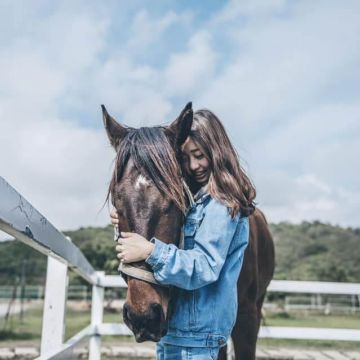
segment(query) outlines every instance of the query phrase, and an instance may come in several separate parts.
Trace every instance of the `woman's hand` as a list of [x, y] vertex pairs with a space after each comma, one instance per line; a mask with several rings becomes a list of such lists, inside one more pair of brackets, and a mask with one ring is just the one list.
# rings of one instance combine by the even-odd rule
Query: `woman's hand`
[[118, 226], [119, 222], [119, 220], [117, 212], [115, 208], [114, 207], [110, 213], [110, 216], [112, 225], [117, 226]]
[[118, 244], [116, 247], [116, 251], [118, 252], [117, 256], [121, 262], [125, 263], [129, 263], [144, 260], [150, 255], [155, 245], [140, 235], [136, 233], [126, 232], [121, 232], [121, 238], [118, 239]]

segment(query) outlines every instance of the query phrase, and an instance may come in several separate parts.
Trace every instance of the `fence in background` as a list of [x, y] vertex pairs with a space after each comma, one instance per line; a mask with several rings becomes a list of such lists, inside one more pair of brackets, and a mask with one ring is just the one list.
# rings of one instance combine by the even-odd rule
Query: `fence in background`
[[[39, 300], [44, 299], [45, 293], [45, 286], [39, 285], [25, 285], [22, 293], [22, 287], [20, 286], [2, 285], [0, 288], [0, 300], [18, 299], [31, 300]], [[67, 291], [67, 299], [76, 300], [91, 300], [91, 290], [88, 286], [84, 285], [69, 285]]]
[[[360, 295], [353, 295], [303, 294], [292, 294], [273, 299], [265, 298], [264, 308], [274, 311], [282, 309], [286, 312], [298, 311], [319, 312], [323, 313], [327, 315], [332, 314], [352, 314], [360, 312]], [[0, 302], [8, 301], [13, 299], [26, 301], [37, 300], [43, 300], [45, 295], [45, 286], [39, 285], [26, 285], [23, 287], [15, 285], [0, 285]], [[74, 285], [68, 285], [67, 294], [67, 300], [91, 301], [91, 287], [84, 285]], [[105, 298], [110, 296], [111, 300], [119, 297], [111, 290], [105, 294]]]
[[332, 314], [352, 314], [360, 312], [360, 295], [340, 295], [304, 294], [300, 296], [298, 295], [289, 295], [285, 296], [283, 305], [284, 311], [288, 312], [295, 311], [299, 311], [319, 312], [323, 313], [327, 315]]
[[[122, 324], [103, 323], [103, 312], [104, 288], [126, 287], [125, 283], [120, 276], [105, 275], [103, 272], [95, 271], [81, 251], [73, 244], [0, 176], [0, 229], [40, 252], [48, 256], [47, 271], [43, 315], [43, 322], [40, 355], [39, 359], [54, 359], [69, 358], [77, 344], [89, 336], [89, 360], [100, 360], [101, 335], [131, 335], [129, 329]], [[67, 296], [67, 275], [68, 269], [73, 270], [92, 286], [91, 321], [90, 325], [85, 328], [66, 342], [63, 342], [65, 311]], [[343, 340], [360, 341], [360, 330], [339, 329], [270, 327], [261, 327], [259, 337], [295, 339]], [[270, 292], [295, 293], [360, 295], [360, 284], [289, 281], [272, 281], [269, 288]]]

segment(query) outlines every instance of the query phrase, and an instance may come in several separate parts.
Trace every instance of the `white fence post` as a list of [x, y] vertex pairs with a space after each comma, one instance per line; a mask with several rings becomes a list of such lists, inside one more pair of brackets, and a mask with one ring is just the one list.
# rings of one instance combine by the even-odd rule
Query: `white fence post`
[[63, 343], [65, 328], [65, 317], [66, 303], [68, 279], [67, 278], [67, 265], [54, 258], [49, 256], [47, 263], [47, 269], [43, 316], [41, 345], [41, 356], [54, 351], [54, 349], [60, 349]]
[[[94, 285], [92, 289], [92, 294], [91, 317], [91, 326], [95, 334], [90, 337], [89, 346], [89, 360], [101, 360], [101, 334], [99, 334], [98, 327], [102, 324], [103, 320], [103, 309], [104, 291], [104, 287]], [[104, 276], [105, 272], [97, 272], [100, 278]]]

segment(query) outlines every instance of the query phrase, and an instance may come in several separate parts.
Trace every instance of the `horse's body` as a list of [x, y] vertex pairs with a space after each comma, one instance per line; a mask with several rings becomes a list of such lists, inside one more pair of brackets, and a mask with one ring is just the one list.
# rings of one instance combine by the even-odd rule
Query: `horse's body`
[[[118, 153], [116, 166], [110, 190], [113, 202], [118, 211], [121, 231], [135, 231], [150, 239], [153, 235], [166, 242], [179, 243], [180, 229], [183, 220], [180, 209], [184, 202], [178, 202], [175, 192], [179, 192], [179, 182], [173, 181], [180, 173], [174, 164], [179, 157], [180, 148], [190, 132], [192, 117], [191, 104], [188, 104], [178, 118], [168, 128], [157, 128], [156, 131], [140, 129], [140, 133], [136, 133], [137, 130], [123, 127], [111, 118], [103, 106], [104, 123], [111, 143]], [[265, 217], [257, 208], [250, 218], [250, 238], [238, 283], [238, 313], [232, 336], [237, 359], [255, 359], [256, 340], [261, 318], [261, 309], [267, 287], [272, 277], [274, 268], [274, 250], [272, 238]], [[123, 313], [124, 321], [134, 333], [137, 341], [153, 340], [157, 341], [166, 333], [168, 317], [168, 289], [127, 276], [128, 291]], [[164, 167], [154, 158], [156, 154], [170, 167], [158, 170], [156, 166]], [[173, 187], [167, 187], [164, 181], [168, 175], [169, 171]], [[226, 359], [226, 349], [222, 348], [219, 358]], [[141, 268], [146, 268], [145, 263], [136, 265]], [[123, 141], [131, 146], [122, 146]], [[141, 171], [140, 166], [144, 166], [146, 171]], [[161, 147], [167, 148], [165, 153]], [[150, 156], [145, 153], [149, 150]], [[137, 147], [142, 147], [139, 152]]]

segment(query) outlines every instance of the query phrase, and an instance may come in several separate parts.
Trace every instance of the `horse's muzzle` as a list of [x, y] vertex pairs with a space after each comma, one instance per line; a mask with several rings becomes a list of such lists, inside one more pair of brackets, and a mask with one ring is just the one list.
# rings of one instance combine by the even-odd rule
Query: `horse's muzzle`
[[167, 330], [167, 322], [161, 305], [154, 303], [150, 305], [148, 311], [143, 314], [137, 314], [133, 311], [129, 305], [125, 303], [123, 309], [123, 318], [126, 325], [134, 332], [135, 338], [137, 342], [152, 341], [156, 342], [160, 340], [160, 338], [166, 334]]

